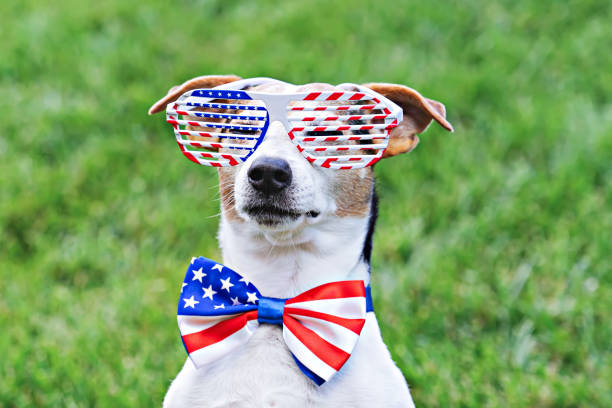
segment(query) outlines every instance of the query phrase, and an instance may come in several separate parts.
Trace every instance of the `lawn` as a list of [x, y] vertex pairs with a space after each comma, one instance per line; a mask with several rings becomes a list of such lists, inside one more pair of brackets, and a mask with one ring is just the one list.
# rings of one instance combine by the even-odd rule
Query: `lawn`
[[504, 407], [611, 407], [612, 374], [612, 57], [612, 4], [608, 0], [403, 2], [399, 1], [218, 1], [132, 2], [113, 0], [93, 2], [8, 0], [0, 3], [0, 328], [0, 407], [160, 406], [164, 393], [185, 359], [175, 320], [179, 284], [191, 255], [219, 256], [216, 240], [219, 204], [215, 173], [183, 159], [162, 116], [147, 117], [146, 109], [172, 86], [196, 75], [234, 73], [244, 77], [269, 76], [293, 82], [392, 82], [406, 84], [445, 104], [456, 133], [450, 134], [433, 125], [413, 153], [382, 162], [376, 167], [381, 208], [373, 255], [374, 302], [385, 340], [410, 385], [417, 406]]

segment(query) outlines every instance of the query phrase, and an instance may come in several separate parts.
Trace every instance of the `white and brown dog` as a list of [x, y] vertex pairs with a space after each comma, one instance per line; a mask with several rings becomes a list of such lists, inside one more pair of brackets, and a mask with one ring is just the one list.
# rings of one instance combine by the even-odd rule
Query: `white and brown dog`
[[[339, 171], [315, 167], [300, 154], [288, 137], [287, 130], [278, 122], [272, 122], [263, 142], [244, 164], [218, 169], [221, 200], [219, 239], [225, 265], [238, 271], [268, 297], [288, 298], [323, 283], [346, 280], [362, 280], [369, 285], [373, 230], [377, 214], [377, 204], [372, 167]], [[224, 357], [202, 369], [196, 369], [189, 358], [171, 385], [164, 401], [164, 407], [409, 407], [413, 404], [406, 381], [394, 362], [382, 339], [375, 314], [368, 313], [359, 341], [348, 361], [329, 383], [318, 387], [299, 370], [283, 340], [281, 327], [263, 324], [254, 333], [244, 348]], [[449, 131], [453, 129], [445, 118], [445, 108], [441, 103], [425, 98], [413, 89], [397, 84], [371, 83], [365, 85], [403, 108], [403, 121], [391, 131], [389, 145], [382, 157], [389, 157], [411, 151], [418, 143], [418, 134], [424, 131], [433, 119]], [[240, 80], [237, 76], [202, 76], [171, 88], [167, 95], [151, 107], [150, 114], [161, 111], [186, 91], [198, 88], [210, 88]], [[252, 90], [271, 93], [283, 93], [338, 90], [333, 85], [317, 83], [299, 86], [274, 80], [259, 81], [255, 87], [246, 80], [244, 87]]]

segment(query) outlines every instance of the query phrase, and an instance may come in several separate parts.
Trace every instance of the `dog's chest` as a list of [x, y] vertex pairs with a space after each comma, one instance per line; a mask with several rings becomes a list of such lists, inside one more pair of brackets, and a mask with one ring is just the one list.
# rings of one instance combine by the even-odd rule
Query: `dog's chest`
[[313, 395], [315, 385], [299, 370], [284, 343], [281, 328], [269, 325], [261, 325], [243, 347], [205, 368], [196, 371], [188, 360], [183, 370], [194, 370], [187, 375], [190, 384], [182, 384], [184, 388], [170, 398], [176, 398], [195, 407], [243, 407], [266, 407], [303, 406]]

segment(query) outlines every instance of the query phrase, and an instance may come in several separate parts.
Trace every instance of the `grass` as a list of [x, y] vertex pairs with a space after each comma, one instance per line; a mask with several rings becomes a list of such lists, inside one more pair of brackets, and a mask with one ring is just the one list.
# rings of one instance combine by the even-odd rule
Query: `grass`
[[457, 133], [449, 135], [433, 125], [413, 154], [380, 163], [376, 170], [382, 207], [373, 256], [374, 300], [386, 343], [411, 386], [416, 406], [505, 407], [612, 406], [612, 324], [612, 111], [611, 6], [609, 1], [521, 2], [453, 1], [445, 3], [380, 1], [245, 2], [189, 1], [138, 3], [113, 0], [98, 2], [58, 1], [7, 1], [0, 3], [0, 275], [0, 405], [8, 407], [42, 406], [159, 406], [169, 383], [185, 359], [174, 318], [178, 283], [192, 254], [219, 256], [215, 240], [218, 206], [215, 175], [181, 158], [162, 117], [146, 117], [147, 107], [173, 85], [200, 74], [235, 73], [245, 77], [265, 75], [299, 83], [318, 81], [334, 83], [379, 81], [405, 83], [445, 103]]

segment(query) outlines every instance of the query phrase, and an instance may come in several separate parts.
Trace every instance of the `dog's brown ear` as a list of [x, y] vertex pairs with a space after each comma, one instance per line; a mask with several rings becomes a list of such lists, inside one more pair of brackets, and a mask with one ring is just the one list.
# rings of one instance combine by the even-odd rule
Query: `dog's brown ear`
[[207, 76], [201, 76], [193, 78], [180, 85], [174, 86], [168, 91], [167, 95], [152, 105], [148, 112], [151, 115], [164, 110], [167, 104], [176, 100], [181, 95], [187, 91], [192, 89], [203, 88], [212, 88], [227, 83], [236, 81], [243, 78], [233, 75], [209, 75]]
[[449, 131], [453, 132], [453, 127], [445, 118], [446, 114], [444, 104], [424, 97], [418, 91], [402, 85], [383, 83], [368, 83], [363, 85], [379, 93], [400, 106], [403, 110], [403, 119], [401, 123], [391, 131], [390, 136], [389, 144], [382, 158], [390, 157], [413, 150], [417, 145], [419, 141], [417, 134], [421, 133], [428, 127], [432, 120], [438, 122], [441, 126]]

